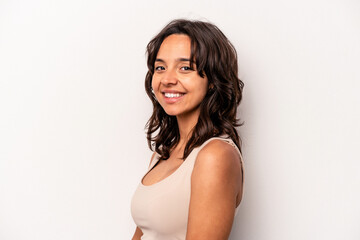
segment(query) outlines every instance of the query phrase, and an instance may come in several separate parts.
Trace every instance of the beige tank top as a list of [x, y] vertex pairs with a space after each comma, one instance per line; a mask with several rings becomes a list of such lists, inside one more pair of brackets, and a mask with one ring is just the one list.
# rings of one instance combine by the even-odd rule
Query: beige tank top
[[[230, 138], [213, 137], [204, 142], [201, 146], [194, 149], [176, 171], [164, 179], [154, 184], [147, 186], [143, 185], [142, 179], [133, 196], [131, 204], [131, 213], [135, 223], [143, 232], [142, 240], [185, 240], [187, 231], [188, 213], [190, 200], [191, 186], [191, 176], [196, 158], [199, 152], [206, 144], [215, 139], [220, 139], [234, 146], [240, 155], [241, 162], [241, 166], [243, 166], [242, 158], [239, 150]], [[154, 167], [159, 160], [159, 156], [156, 152], [147, 172], [144, 176]], [[236, 215], [238, 208], [237, 206], [235, 214]]]

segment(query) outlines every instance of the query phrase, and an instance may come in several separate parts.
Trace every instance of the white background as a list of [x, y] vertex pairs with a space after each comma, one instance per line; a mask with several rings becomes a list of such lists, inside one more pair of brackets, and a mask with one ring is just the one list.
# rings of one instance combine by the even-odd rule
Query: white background
[[355, 0], [318, 0], [288, 1], [284, 0], [224, 1], [87, 1], [76, 0], [60, 1], [39, 0], [27, 1], [3, 1], [0, 7], [0, 240], [100, 240], [130, 239], [135, 229], [130, 213], [130, 203], [132, 195], [147, 167], [151, 154], [145, 138], [144, 126], [151, 112], [151, 105], [144, 91], [144, 78], [146, 71], [145, 45], [171, 19], [182, 17], [208, 20], [219, 26], [238, 50], [240, 77], [245, 83], [244, 96], [239, 115], [246, 124], [239, 129], [242, 137], [246, 171], [245, 195], [233, 227], [232, 240], [336, 240], [360, 240], [360, 96], [360, 2]]

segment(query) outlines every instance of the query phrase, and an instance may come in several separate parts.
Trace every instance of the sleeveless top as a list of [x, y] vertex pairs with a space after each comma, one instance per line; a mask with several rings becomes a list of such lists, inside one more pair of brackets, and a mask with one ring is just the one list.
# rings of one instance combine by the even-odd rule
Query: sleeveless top
[[[143, 234], [141, 240], [184, 240], [186, 237], [191, 188], [191, 177], [196, 158], [199, 152], [206, 144], [215, 139], [220, 139], [234, 146], [240, 156], [241, 166], [241, 170], [243, 174], [243, 161], [239, 150], [230, 138], [214, 137], [204, 142], [201, 146], [193, 149], [186, 159], [172, 174], [156, 183], [151, 185], [143, 185], [142, 179], [133, 196], [131, 203], [131, 213], [135, 223], [141, 230]], [[160, 155], [156, 153], [151, 163], [147, 172], [143, 178], [149, 173], [159, 160]], [[238, 206], [234, 214], [237, 214]]]

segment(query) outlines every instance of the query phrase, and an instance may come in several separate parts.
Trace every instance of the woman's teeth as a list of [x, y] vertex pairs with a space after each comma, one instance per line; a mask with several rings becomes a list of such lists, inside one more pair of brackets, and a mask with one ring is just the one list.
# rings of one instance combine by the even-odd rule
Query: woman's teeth
[[169, 98], [180, 97], [184, 95], [183, 93], [165, 93], [165, 95], [164, 93], [165, 97]]

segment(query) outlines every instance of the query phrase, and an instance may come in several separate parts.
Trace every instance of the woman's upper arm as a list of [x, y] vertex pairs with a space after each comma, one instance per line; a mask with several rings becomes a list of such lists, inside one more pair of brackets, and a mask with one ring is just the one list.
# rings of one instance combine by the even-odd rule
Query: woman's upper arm
[[233, 222], [235, 212], [237, 196], [242, 185], [241, 169], [239, 156], [235, 149], [230, 145], [220, 140], [213, 140], [204, 147], [199, 153], [196, 160], [191, 180], [191, 195], [189, 211], [189, 215], [187, 233], [187, 240], [218, 239], [228, 239]]

